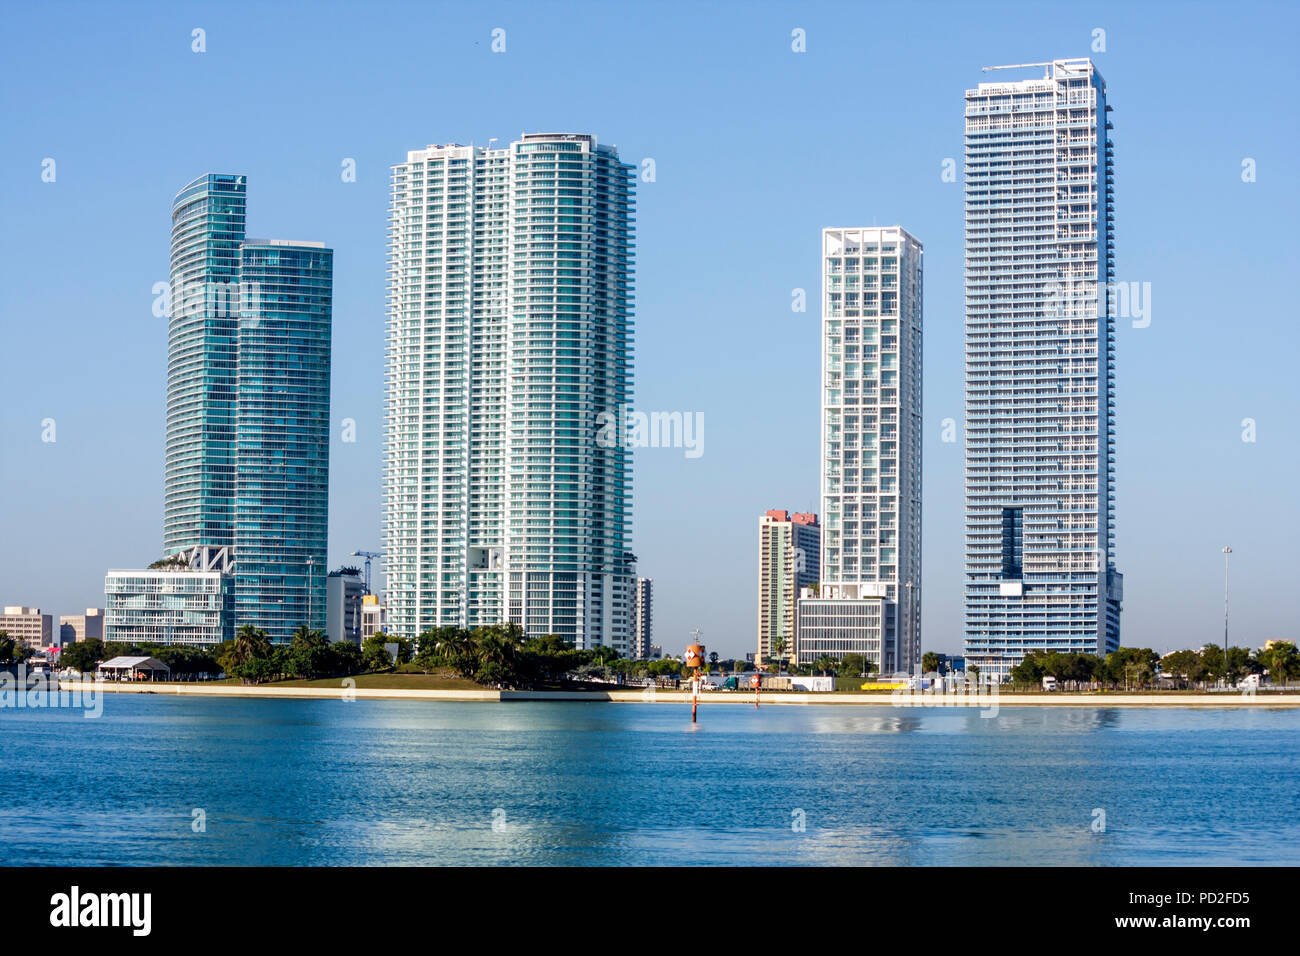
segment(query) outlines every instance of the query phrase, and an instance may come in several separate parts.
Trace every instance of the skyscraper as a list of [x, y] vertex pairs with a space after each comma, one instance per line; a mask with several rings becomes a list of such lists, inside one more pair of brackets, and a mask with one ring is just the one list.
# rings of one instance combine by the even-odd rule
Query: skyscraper
[[169, 555], [199, 545], [233, 547], [232, 515], [235, 479], [235, 389], [237, 353], [239, 246], [245, 236], [246, 192], [244, 176], [209, 174], [192, 181], [177, 194], [172, 205], [170, 302], [166, 421], [164, 552]]
[[1020, 66], [1044, 70], [1041, 78], [982, 83], [965, 93], [966, 388], [965, 655], [983, 674], [1001, 678], [1031, 649], [1104, 654], [1118, 647], [1122, 578], [1114, 566], [1114, 403], [1115, 319], [1107, 292], [1113, 277], [1113, 161], [1105, 83], [1089, 59], [1063, 59]]
[[774, 656], [786, 659], [795, 657], [797, 604], [801, 590], [818, 582], [820, 562], [820, 529], [816, 514], [800, 513], [792, 514], [783, 510], [768, 510], [759, 520], [759, 561], [757, 662], [762, 664]]
[[332, 252], [320, 243], [246, 239], [246, 185], [244, 176], [208, 173], [184, 187], [173, 202], [164, 536], [164, 551], [170, 555], [198, 547], [226, 549], [234, 569], [233, 610], [238, 622], [263, 628], [274, 641], [285, 642], [298, 625], [323, 628], [328, 514], [329, 417], [332, 302]]
[[621, 162], [615, 149], [583, 134], [530, 134], [502, 149], [449, 145], [413, 150], [393, 168], [390, 231], [384, 501], [388, 629], [409, 638], [433, 626], [517, 623], [531, 636], [555, 633], [583, 648], [607, 644], [628, 652], [634, 562], [629, 547], [631, 478], [627, 444], [596, 442], [598, 415], [622, 410], [631, 397], [633, 167]]
[[273, 640], [287, 641], [299, 625], [325, 630], [326, 620], [331, 324], [332, 302], [332, 252], [319, 243], [247, 240], [241, 244], [240, 279], [242, 294], [237, 340], [236, 463], [234, 562], [236, 620], [261, 626]]
[[823, 229], [822, 418], [822, 485], [821, 586], [800, 601], [798, 663], [811, 663], [823, 654], [838, 658], [847, 653], [862, 653], [884, 673], [913, 670], [920, 662], [921, 512], [921, 468], [923, 245], [899, 226]]

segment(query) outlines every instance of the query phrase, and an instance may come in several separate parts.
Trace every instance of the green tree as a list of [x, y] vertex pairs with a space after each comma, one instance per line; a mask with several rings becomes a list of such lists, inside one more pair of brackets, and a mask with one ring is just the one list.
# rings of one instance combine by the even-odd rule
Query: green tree
[[1139, 688], [1148, 684], [1154, 675], [1155, 666], [1160, 656], [1150, 648], [1126, 648], [1122, 647], [1107, 655], [1101, 671], [1102, 679], [1111, 685], [1129, 688]]
[[776, 669], [775, 673], [780, 673], [781, 666], [784, 662], [784, 655], [786, 648], [786, 642], [784, 637], [779, 636], [771, 641], [771, 648], [773, 661], [776, 665]]
[[1206, 644], [1199, 653], [1201, 664], [1206, 676], [1217, 682], [1226, 678], [1226, 663], [1223, 648], [1216, 644]]
[[1272, 646], [1259, 654], [1258, 660], [1267, 670], [1270, 680], [1285, 687], [1291, 679], [1300, 676], [1300, 653], [1294, 643], [1285, 641], [1276, 641]]
[[862, 654], [854, 652], [849, 652], [842, 657], [837, 668], [837, 675], [843, 677], [865, 677], [876, 670], [876, 665], [870, 661]]
[[247, 663], [253, 660], [269, 658], [272, 648], [265, 632], [250, 624], [244, 624], [236, 634], [231, 651], [233, 660], [236, 665]]
[[1048, 655], [1039, 650], [1035, 649], [1027, 652], [1023, 659], [1010, 669], [1010, 677], [1012, 682], [1017, 685], [1022, 686], [1041, 684], [1042, 678], [1048, 674], [1047, 667]]
[[828, 655], [823, 654], [815, 661], [809, 670], [822, 675], [832, 675], [836, 673], [838, 662], [833, 658]]
[[393, 667], [393, 658], [384, 645], [391, 642], [386, 634], [379, 632], [366, 639], [361, 646], [363, 668], [368, 671], [380, 671], [387, 670]]
[[1190, 650], [1180, 650], [1169, 654], [1161, 659], [1161, 673], [1181, 682], [1185, 686], [1190, 683], [1199, 683], [1206, 676], [1206, 670], [1198, 653]]
[[331, 673], [335, 666], [337, 658], [325, 634], [318, 630], [313, 630], [306, 626], [301, 626], [295, 630], [284, 660], [286, 672], [302, 678], [311, 679]]
[[938, 654], [934, 652], [925, 652], [922, 657], [922, 669], [924, 673], [935, 673], [940, 671], [940, 659]]

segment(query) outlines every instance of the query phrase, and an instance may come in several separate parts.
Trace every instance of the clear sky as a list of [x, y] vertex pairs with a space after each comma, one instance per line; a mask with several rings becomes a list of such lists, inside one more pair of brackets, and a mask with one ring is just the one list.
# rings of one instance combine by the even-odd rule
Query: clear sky
[[[1232, 545], [1233, 642], [1299, 636], [1297, 277], [1300, 165], [1296, 102], [1300, 16], [1294, 3], [1038, 3], [202, 4], [147, 4], [5, 4], [0, 42], [0, 603], [37, 605], [56, 615], [102, 605], [105, 569], [142, 566], [160, 556], [167, 324], [152, 314], [152, 284], [168, 278], [169, 201], [180, 186], [208, 170], [247, 174], [250, 236], [319, 240], [335, 249], [331, 567], [355, 549], [379, 550], [388, 165], [430, 142], [507, 143], [524, 131], [591, 131], [633, 163], [654, 159], [655, 182], [640, 182], [637, 200], [636, 408], [705, 414], [704, 455], [652, 448], [636, 452], [634, 549], [656, 586], [656, 642], [678, 652], [693, 627], [723, 656], [754, 650], [758, 516], [769, 507], [818, 511], [819, 231], [824, 226], [901, 224], [925, 243], [924, 648], [956, 652], [961, 644], [962, 444], [942, 442], [942, 420], [962, 417], [962, 185], [941, 178], [945, 158], [961, 159], [963, 94], [986, 66], [1092, 55], [1108, 83], [1116, 147], [1117, 279], [1151, 284], [1151, 324], [1118, 329], [1118, 567], [1126, 576], [1122, 642], [1168, 649], [1222, 639], [1223, 544]], [[340, 442], [342, 418], [356, 419], [357, 441]], [[795, 288], [808, 290], [809, 311], [791, 311]], [[355, 159], [356, 182], [341, 179], [343, 160]], [[194, 29], [205, 30], [206, 52], [192, 52]], [[805, 30], [806, 52], [792, 51], [793, 30]], [[505, 29], [505, 52], [492, 52], [495, 28]], [[1255, 441], [1243, 441], [1243, 419], [1254, 420]]]

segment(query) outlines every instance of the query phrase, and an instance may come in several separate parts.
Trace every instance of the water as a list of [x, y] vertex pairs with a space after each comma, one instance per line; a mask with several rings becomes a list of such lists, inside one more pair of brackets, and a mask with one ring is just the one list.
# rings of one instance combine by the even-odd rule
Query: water
[[[107, 695], [101, 719], [85, 719], [78, 710], [0, 710], [0, 864], [187, 864], [356, 865], [379, 864], [966, 864], [1235, 865], [1300, 863], [1300, 711], [1005, 708], [992, 720], [975, 710], [874, 707], [701, 705], [701, 723], [692, 730], [686, 705], [249, 700]], [[195, 808], [206, 815], [206, 832], [194, 833]]]

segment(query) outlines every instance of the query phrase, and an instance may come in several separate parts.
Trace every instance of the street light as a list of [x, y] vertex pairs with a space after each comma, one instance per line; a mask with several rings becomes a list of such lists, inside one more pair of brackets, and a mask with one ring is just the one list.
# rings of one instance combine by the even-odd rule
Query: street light
[[1225, 557], [1225, 579], [1224, 602], [1224, 676], [1225, 683], [1227, 682], [1228, 664], [1228, 621], [1229, 599], [1229, 557], [1232, 551], [1231, 547], [1226, 546], [1221, 550]]
[[915, 630], [914, 625], [915, 611], [913, 601], [913, 591], [915, 584], [909, 580], [905, 585], [908, 600], [906, 609], [907, 615], [907, 672], [913, 675], [915, 666]]
[[308, 629], [312, 630], [312, 616], [313, 606], [312, 601], [313, 595], [314, 573], [314, 556], [309, 556], [307, 561], [308, 567], [308, 581], [307, 585], [308, 593], [308, 604], [309, 602], [307, 625]]

